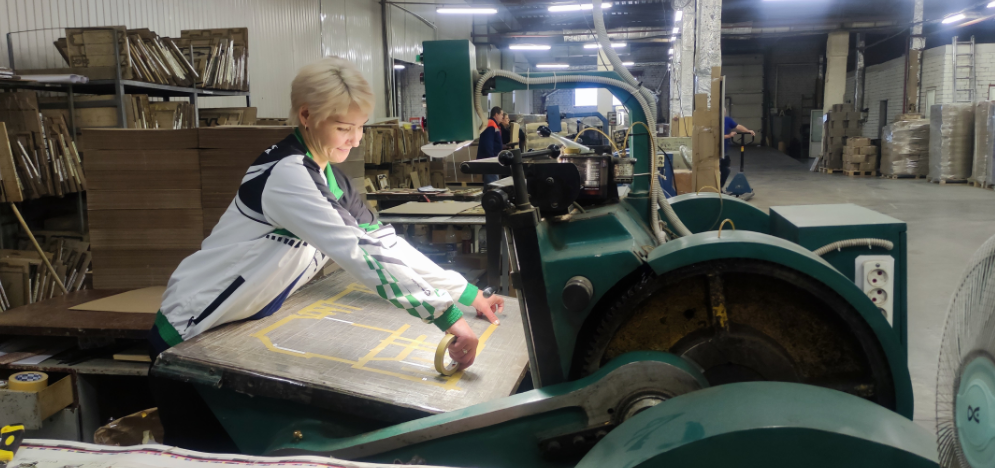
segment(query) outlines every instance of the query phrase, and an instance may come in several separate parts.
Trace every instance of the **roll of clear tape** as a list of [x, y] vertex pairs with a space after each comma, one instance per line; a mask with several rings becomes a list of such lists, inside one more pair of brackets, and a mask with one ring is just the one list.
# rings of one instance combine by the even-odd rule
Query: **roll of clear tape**
[[436, 350], [434, 364], [436, 370], [441, 374], [447, 376], [453, 375], [459, 369], [459, 363], [450, 359], [450, 363], [446, 364], [449, 346], [455, 341], [456, 337], [452, 334], [446, 334], [440, 342]]

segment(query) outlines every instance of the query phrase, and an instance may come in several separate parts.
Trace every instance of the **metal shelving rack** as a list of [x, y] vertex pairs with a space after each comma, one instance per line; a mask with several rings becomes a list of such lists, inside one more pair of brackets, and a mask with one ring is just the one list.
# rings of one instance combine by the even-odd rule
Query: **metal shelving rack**
[[[73, 136], [77, 135], [75, 120], [75, 108], [100, 107], [116, 107], [119, 127], [127, 128], [124, 98], [125, 94], [145, 94], [151, 97], [160, 97], [167, 101], [174, 97], [188, 97], [194, 110], [193, 127], [199, 127], [199, 110], [198, 97], [221, 97], [242, 96], [246, 97], [246, 107], [251, 107], [251, 99], [249, 91], [237, 91], [174, 86], [122, 79], [119, 46], [119, 41], [113, 41], [115, 58], [115, 78], [110, 80], [95, 80], [82, 84], [0, 81], [0, 89], [31, 89], [41, 91], [68, 93], [67, 102], [70, 128]], [[114, 95], [114, 99], [99, 101], [87, 101], [76, 104], [74, 100], [75, 93], [101, 95]], [[10, 68], [16, 72], [13, 50], [12, 36], [13, 32], [9, 32], [6, 37], [8, 46], [8, 57]], [[189, 50], [191, 59], [193, 56], [192, 45]], [[41, 108], [53, 108], [53, 105], [46, 105]], [[62, 108], [57, 103], [54, 108]], [[114, 31], [111, 27], [105, 30]]]
[[[114, 41], [115, 78], [110, 80], [94, 80], [87, 83], [47, 83], [0, 80], [0, 89], [21, 89], [52, 92], [62, 92], [67, 94], [66, 105], [57, 104], [42, 104], [39, 108], [68, 108], [69, 125], [73, 139], [77, 138], [78, 132], [75, 121], [75, 108], [116, 107], [119, 128], [127, 128], [124, 100], [126, 94], [145, 94], [151, 97], [160, 97], [167, 101], [171, 98], [189, 97], [194, 113], [192, 124], [194, 128], [199, 127], [199, 97], [221, 97], [244, 96], [246, 100], [246, 107], [251, 107], [251, 100], [249, 91], [237, 91], [174, 86], [122, 79], [119, 46], [119, 41]], [[76, 103], [74, 98], [76, 93], [98, 95], [114, 95], [113, 99], [97, 101], [85, 101]], [[9, 67], [16, 72], [13, 50], [12, 32], [7, 32], [7, 38]], [[83, 196], [79, 191], [77, 198], [77, 208], [80, 219], [81, 230], [85, 231]], [[193, 51], [192, 45], [189, 50], [192, 59]], [[105, 29], [115, 31], [111, 27]]]

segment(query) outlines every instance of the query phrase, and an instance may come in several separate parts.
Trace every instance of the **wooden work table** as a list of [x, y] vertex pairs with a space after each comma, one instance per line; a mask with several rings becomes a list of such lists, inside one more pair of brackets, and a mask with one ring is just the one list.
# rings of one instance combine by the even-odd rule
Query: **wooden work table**
[[145, 340], [155, 320], [155, 314], [87, 311], [70, 310], [74, 306], [127, 291], [122, 289], [109, 289], [107, 290], [83, 290], [31, 304], [14, 308], [0, 314], [0, 335], [56, 336], [61, 337], [92, 337]]

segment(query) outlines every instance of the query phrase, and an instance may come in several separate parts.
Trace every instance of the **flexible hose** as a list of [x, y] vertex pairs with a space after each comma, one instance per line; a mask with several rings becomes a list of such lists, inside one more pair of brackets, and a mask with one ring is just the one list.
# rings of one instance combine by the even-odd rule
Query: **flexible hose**
[[852, 247], [880, 247], [890, 251], [894, 248], [894, 244], [890, 241], [881, 239], [867, 238], [859, 238], [839, 241], [831, 243], [813, 251], [816, 255], [821, 256], [832, 251]]
[[669, 202], [663, 194], [661, 190], [657, 202], [660, 207], [661, 207], [668, 222], [675, 232], [677, 234], [681, 237], [692, 235], [692, 232], [685, 226], [676, 213]]

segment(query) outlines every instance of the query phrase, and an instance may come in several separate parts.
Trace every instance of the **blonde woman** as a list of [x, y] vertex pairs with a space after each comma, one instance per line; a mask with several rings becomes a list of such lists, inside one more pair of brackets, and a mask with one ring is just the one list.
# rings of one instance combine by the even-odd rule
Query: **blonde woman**
[[[476, 356], [477, 338], [454, 303], [470, 306], [493, 323], [499, 323], [493, 311], [503, 311], [503, 299], [496, 295], [488, 298], [456, 272], [443, 270], [396, 235], [392, 227], [380, 223], [336, 164], [346, 160], [351, 149], [358, 146], [375, 101], [373, 91], [357, 69], [346, 60], [330, 56], [302, 68], [292, 83], [290, 120], [296, 127], [294, 134], [266, 149], [248, 169], [235, 198], [199, 251], [184, 260], [170, 278], [150, 339], [153, 357], [170, 347], [210, 329], [230, 322], [267, 317], [279, 309], [284, 300], [331, 260], [396, 307], [456, 336], [448, 351], [463, 369], [470, 366]], [[158, 401], [163, 390], [153, 388]]]

